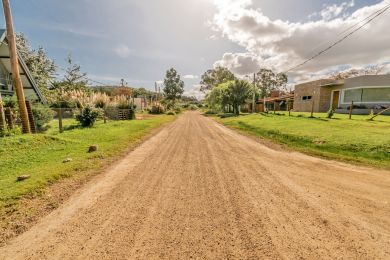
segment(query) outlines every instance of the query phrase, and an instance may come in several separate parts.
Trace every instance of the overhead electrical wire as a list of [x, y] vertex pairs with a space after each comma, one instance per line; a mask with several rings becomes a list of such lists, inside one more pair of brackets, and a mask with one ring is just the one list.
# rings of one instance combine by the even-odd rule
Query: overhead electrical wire
[[[343, 37], [338, 40], [334, 42], [326, 48], [320, 51], [303, 62], [285, 71], [284, 73], [287, 73], [292, 71], [304, 65], [320, 56], [336, 46], [364, 27], [371, 22], [383, 14], [390, 9], [390, 3], [379, 10], [362, 20], [337, 35], [340, 35], [345, 34]], [[349, 32], [346, 34], [344, 33]]]

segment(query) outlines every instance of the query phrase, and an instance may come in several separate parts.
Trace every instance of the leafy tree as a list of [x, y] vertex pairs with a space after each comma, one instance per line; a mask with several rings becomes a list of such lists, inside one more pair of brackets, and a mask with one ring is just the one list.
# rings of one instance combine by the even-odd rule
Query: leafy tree
[[228, 98], [230, 102], [233, 107], [233, 112], [238, 116], [240, 112], [239, 107], [246, 102], [246, 100], [250, 98], [252, 96], [253, 90], [253, 85], [248, 82], [244, 80], [235, 80], [235, 81], [229, 84], [228, 91]]
[[256, 85], [258, 85], [260, 89], [260, 94], [262, 98], [266, 97], [270, 95], [271, 91], [278, 89], [281, 87], [285, 86], [288, 81], [288, 77], [286, 74], [282, 73], [276, 73], [269, 69], [261, 69], [257, 74], [256, 81]]
[[173, 104], [175, 103], [178, 98], [179, 100], [184, 92], [184, 83], [181, 79], [180, 76], [174, 68], [170, 68], [166, 73], [166, 76], [164, 80], [164, 86], [163, 91], [166, 99], [169, 101], [173, 102]]
[[247, 99], [251, 98], [253, 91], [253, 85], [248, 82], [244, 80], [240, 80], [236, 79], [235, 81], [230, 81], [219, 85], [213, 88], [208, 94], [206, 98], [206, 101], [211, 108], [220, 110], [224, 110], [228, 106], [233, 106], [233, 112], [238, 116], [240, 112], [239, 107], [243, 104], [245, 104]]
[[144, 88], [134, 88], [133, 90], [134, 94], [134, 97], [144, 97], [148, 99], [149, 99], [155, 96], [155, 93], [151, 91]]
[[206, 99], [206, 103], [208, 104], [209, 108], [217, 110], [224, 111], [226, 107], [226, 106], [230, 105], [229, 94], [229, 85], [233, 82], [231, 81], [228, 82], [220, 84], [215, 87], [207, 94]]
[[56, 70], [56, 66], [53, 60], [47, 57], [47, 55], [43, 47], [39, 46], [36, 50], [31, 47], [27, 38], [23, 33], [19, 33], [16, 35], [17, 47], [19, 52], [33, 76], [39, 87], [42, 92], [46, 93], [51, 83], [50, 82], [55, 76]]
[[201, 90], [202, 91], [204, 92], [208, 90], [212, 90], [215, 87], [223, 83], [229, 82], [230, 81], [235, 80], [235, 75], [226, 68], [222, 67], [217, 67], [217, 68], [209, 70], [202, 75], [200, 84], [202, 85]]
[[54, 89], [62, 89], [65, 91], [70, 91], [74, 90], [83, 91], [87, 91], [88, 89], [87, 85], [89, 81], [85, 78], [87, 74], [81, 71], [81, 66], [78, 64], [73, 62], [71, 55], [68, 55], [67, 59], [68, 67], [66, 68], [64, 77], [62, 81], [56, 82], [53, 85]]

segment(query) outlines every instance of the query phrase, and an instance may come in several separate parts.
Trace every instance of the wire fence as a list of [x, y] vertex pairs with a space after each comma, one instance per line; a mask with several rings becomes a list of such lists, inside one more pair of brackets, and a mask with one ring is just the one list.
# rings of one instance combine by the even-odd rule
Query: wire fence
[[[74, 108], [50, 108], [44, 107], [30, 108], [32, 107], [27, 105], [31, 132], [34, 133], [45, 132], [48, 128], [50, 124], [53, 125], [52, 119], [58, 123], [58, 130], [61, 134], [66, 128], [64, 122], [70, 119], [75, 119], [77, 115], [82, 114], [82, 109]], [[22, 123], [18, 109], [13, 107], [0, 107], [0, 131], [5, 132], [9, 132], [16, 131], [22, 127]], [[104, 121], [105, 124], [108, 121], [116, 121], [131, 120], [135, 119], [135, 110], [131, 109], [122, 109], [110, 107], [110, 108], [99, 109], [99, 113], [98, 120]], [[71, 124], [76, 124], [73, 120]]]

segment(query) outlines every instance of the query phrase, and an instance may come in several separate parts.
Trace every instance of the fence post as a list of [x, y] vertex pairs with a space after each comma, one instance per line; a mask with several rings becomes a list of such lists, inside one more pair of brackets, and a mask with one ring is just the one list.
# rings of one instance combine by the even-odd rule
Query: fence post
[[35, 120], [32, 110], [31, 104], [27, 99], [25, 102], [29, 120], [30, 128], [32, 134], [36, 134], [37, 132], [36, 126], [35, 124]]
[[63, 131], [63, 125], [62, 118], [63, 120], [62, 108], [58, 108], [60, 109], [57, 109], [59, 124], [59, 132], [62, 133]]
[[354, 101], [352, 101], [350, 106], [349, 117], [350, 121], [352, 119], [352, 115], [353, 111]]
[[1, 92], [0, 95], [0, 131], [2, 131], [6, 130], [6, 124], [5, 117], [4, 108], [3, 106]]
[[309, 117], [313, 118], [314, 116], [314, 101], [312, 98], [312, 105], [311, 112], [311, 116]]
[[14, 118], [13, 113], [11, 109], [12, 108], [7, 107], [5, 110], [5, 116], [8, 129], [11, 130], [14, 128]]

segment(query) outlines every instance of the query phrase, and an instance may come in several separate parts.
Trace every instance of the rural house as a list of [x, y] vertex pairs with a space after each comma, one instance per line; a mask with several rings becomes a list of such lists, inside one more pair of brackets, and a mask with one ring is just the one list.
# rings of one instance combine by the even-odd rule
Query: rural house
[[[14, 94], [12, 79], [12, 74], [11, 69], [9, 48], [7, 42], [6, 36], [6, 32], [4, 29], [0, 29], [0, 92], [2, 96], [9, 96]], [[44, 102], [45, 100], [43, 96], [39, 90], [37, 85], [33, 77], [30, 72], [25, 63], [19, 54], [18, 55], [20, 68], [20, 72], [23, 85], [24, 89], [25, 96], [27, 100]]]
[[365, 114], [369, 113], [371, 109], [379, 110], [390, 106], [390, 75], [365, 75], [343, 80], [336, 80], [328, 79], [318, 80], [301, 84], [295, 86], [294, 105], [294, 110], [300, 112], [310, 112], [313, 107], [314, 112], [325, 112], [332, 108], [341, 113], [347, 113], [353, 101], [354, 107], [354, 113], [359, 114]]

